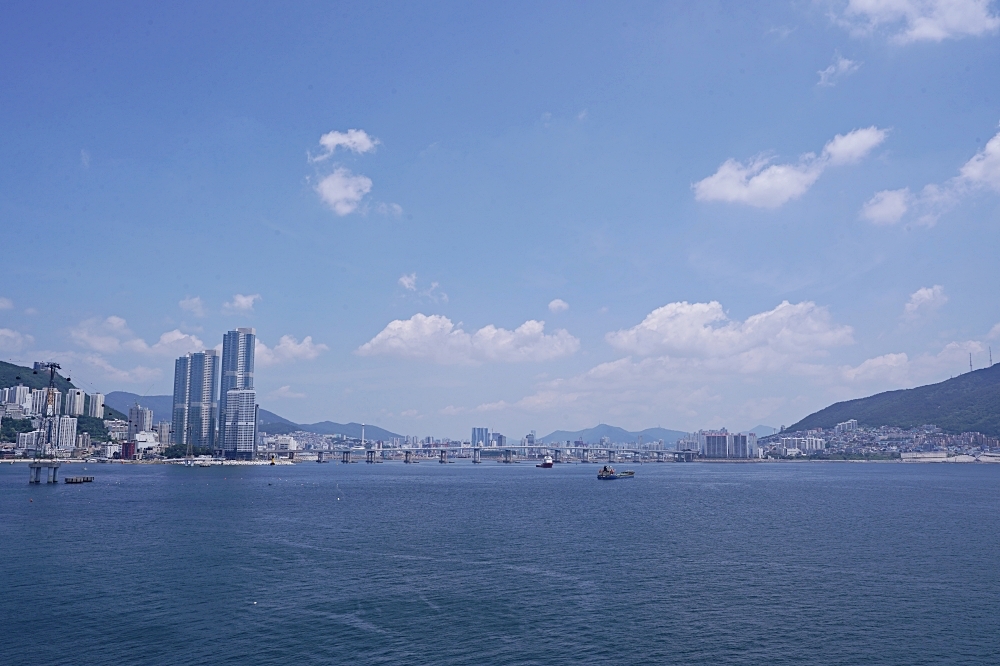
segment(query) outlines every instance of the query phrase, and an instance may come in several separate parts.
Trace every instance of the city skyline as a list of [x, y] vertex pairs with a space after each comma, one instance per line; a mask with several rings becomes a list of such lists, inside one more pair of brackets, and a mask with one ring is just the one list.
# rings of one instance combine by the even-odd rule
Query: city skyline
[[[988, 273], [1000, 227], [1000, 10], [994, 1], [964, 0], [947, 3], [791, 3], [750, 7], [701, 4], [499, 8], [310, 6], [240, 22], [221, 8], [46, 11], [31, 4], [0, 9], [4, 56], [0, 200], [9, 264], [0, 296], [0, 358], [14, 362], [58, 361], [86, 394], [172, 395], [175, 359], [211, 348], [225, 330], [255, 328], [256, 403], [298, 423], [363, 421], [398, 433], [438, 433], [462, 438], [481, 425], [512, 434], [583, 429], [604, 421], [633, 431], [656, 426], [680, 430], [789, 424], [836, 401], [939, 381], [990, 363], [992, 343], [1000, 343], [1000, 312]], [[41, 241], [58, 262], [40, 262]]]

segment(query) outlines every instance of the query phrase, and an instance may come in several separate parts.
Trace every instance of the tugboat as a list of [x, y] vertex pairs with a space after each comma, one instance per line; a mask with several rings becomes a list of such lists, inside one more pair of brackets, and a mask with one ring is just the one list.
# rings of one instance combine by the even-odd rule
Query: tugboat
[[552, 468], [554, 464], [554, 461], [551, 455], [547, 455], [543, 458], [542, 462], [536, 465], [537, 468]]
[[631, 470], [627, 470], [620, 472], [616, 472], [614, 468], [609, 465], [605, 465], [598, 471], [598, 480], [613, 480], [629, 478], [634, 478], [635, 472]]

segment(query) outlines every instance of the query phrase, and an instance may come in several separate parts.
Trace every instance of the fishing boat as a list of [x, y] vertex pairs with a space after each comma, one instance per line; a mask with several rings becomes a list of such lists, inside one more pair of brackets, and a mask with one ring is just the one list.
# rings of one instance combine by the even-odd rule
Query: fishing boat
[[598, 480], [613, 480], [630, 478], [634, 478], [635, 472], [631, 470], [625, 470], [621, 472], [617, 472], [614, 468], [609, 465], [605, 465], [598, 471]]
[[542, 462], [536, 465], [537, 468], [552, 468], [554, 464], [554, 461], [551, 455], [547, 455], [543, 458]]

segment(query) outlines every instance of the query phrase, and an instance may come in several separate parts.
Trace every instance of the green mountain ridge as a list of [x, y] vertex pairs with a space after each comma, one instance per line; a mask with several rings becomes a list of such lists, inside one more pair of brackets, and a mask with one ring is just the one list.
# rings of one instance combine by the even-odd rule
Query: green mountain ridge
[[786, 431], [799, 431], [817, 428], [831, 428], [841, 422], [856, 418], [860, 425], [872, 427], [889, 426], [908, 428], [932, 424], [949, 433], [978, 432], [992, 436], [1000, 436], [1000, 365], [966, 373], [942, 382], [909, 389], [890, 391], [863, 398], [836, 403], [806, 417], [786, 429]]

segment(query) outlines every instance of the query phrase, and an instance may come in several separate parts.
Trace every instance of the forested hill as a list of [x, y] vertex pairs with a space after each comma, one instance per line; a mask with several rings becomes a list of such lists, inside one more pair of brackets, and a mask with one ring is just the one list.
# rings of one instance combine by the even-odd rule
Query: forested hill
[[940, 383], [909, 389], [886, 392], [863, 398], [837, 403], [806, 417], [786, 430], [799, 431], [814, 428], [828, 428], [850, 419], [857, 419], [860, 425], [875, 427], [884, 425], [908, 428], [932, 423], [950, 433], [976, 431], [993, 436], [1000, 436], [1000, 365], [967, 373]]
[[[5, 388], [15, 386], [19, 384], [35, 389], [47, 388], [49, 380], [48, 371], [36, 373], [30, 368], [0, 361], [0, 388]], [[57, 389], [64, 393], [69, 389], [74, 387], [69, 381], [57, 373], [55, 382]]]

